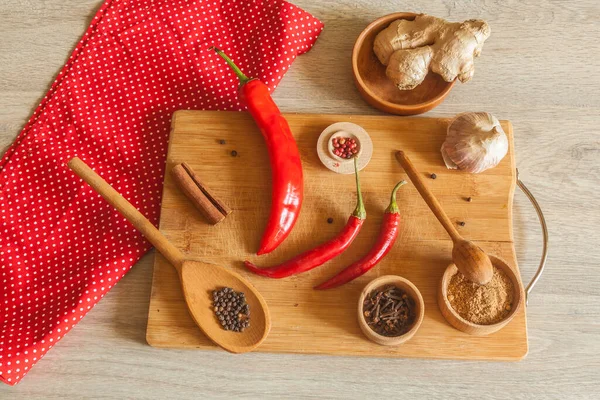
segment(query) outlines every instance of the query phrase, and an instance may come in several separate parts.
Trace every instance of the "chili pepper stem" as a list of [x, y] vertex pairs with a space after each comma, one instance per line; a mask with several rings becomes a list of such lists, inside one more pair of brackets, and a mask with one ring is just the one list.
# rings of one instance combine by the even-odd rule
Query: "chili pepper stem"
[[355, 174], [357, 193], [357, 204], [355, 209], [352, 215], [359, 219], [366, 219], [366, 212], [361, 191], [359, 175], [358, 168], [358, 164], [357, 157], [354, 157], [354, 162]]
[[209, 50], [213, 50], [222, 58], [226, 61], [226, 62], [231, 68], [237, 76], [240, 82], [240, 86], [245, 85], [248, 81], [252, 80], [246, 76], [240, 69], [223, 51], [218, 48], [214, 46], [210, 46]]
[[399, 213], [399, 209], [397, 205], [396, 199], [396, 195], [397, 191], [399, 188], [407, 183], [407, 182], [403, 180], [399, 182], [398, 182], [393, 189], [391, 195], [390, 203], [388, 207], [385, 212], [388, 213]]

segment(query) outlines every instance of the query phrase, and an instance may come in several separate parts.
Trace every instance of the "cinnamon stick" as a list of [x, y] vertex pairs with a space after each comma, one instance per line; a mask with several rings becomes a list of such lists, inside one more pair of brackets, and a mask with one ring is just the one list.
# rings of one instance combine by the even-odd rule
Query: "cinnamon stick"
[[170, 171], [177, 185], [182, 191], [191, 201], [209, 223], [214, 225], [222, 221], [232, 210], [215, 197], [199, 179], [195, 175], [189, 166], [182, 164], [178, 164]]
[[225, 216], [229, 215], [233, 210], [230, 208], [214, 195], [206, 185], [199, 178], [188, 164], [184, 162], [181, 164], [191, 178], [194, 182], [219, 211]]

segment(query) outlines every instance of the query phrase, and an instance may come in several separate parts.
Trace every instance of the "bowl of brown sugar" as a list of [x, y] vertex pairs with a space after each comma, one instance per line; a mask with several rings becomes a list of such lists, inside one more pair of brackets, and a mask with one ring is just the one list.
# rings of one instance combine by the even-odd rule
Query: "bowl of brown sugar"
[[520, 307], [524, 297], [523, 287], [520, 280], [511, 267], [497, 257], [490, 256], [493, 266], [493, 276], [490, 282], [484, 285], [480, 285], [470, 281], [462, 275], [454, 264], [450, 264], [443, 275], [438, 293], [438, 305], [445, 319], [455, 328], [466, 333], [479, 336], [493, 333], [501, 329], [511, 321]]

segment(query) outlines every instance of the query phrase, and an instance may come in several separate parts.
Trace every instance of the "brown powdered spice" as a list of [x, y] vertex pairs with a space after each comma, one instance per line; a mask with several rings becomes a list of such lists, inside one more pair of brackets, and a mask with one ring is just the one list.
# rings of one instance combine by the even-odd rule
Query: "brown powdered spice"
[[513, 285], [506, 273], [494, 266], [493, 276], [490, 282], [485, 285], [480, 285], [466, 279], [462, 273], [458, 272], [451, 278], [447, 292], [448, 300], [455, 311], [463, 318], [473, 323], [481, 325], [489, 325], [499, 322], [507, 316], [512, 308], [513, 298]]

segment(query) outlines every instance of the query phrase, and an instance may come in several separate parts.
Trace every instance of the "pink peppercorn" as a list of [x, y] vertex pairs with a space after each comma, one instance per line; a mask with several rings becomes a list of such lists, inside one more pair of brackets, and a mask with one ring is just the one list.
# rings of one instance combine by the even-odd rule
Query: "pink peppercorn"
[[355, 156], [359, 152], [357, 140], [353, 138], [336, 137], [332, 138], [333, 154], [341, 158], [349, 159]]

